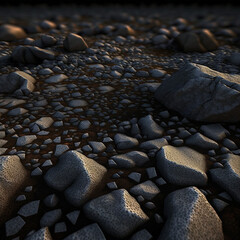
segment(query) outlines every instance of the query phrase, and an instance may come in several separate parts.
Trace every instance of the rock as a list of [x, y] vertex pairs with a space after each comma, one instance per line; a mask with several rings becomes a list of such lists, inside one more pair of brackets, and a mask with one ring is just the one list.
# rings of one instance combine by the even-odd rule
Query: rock
[[162, 34], [161, 34], [159, 35], [158, 35], [154, 37], [153, 38], [152, 40], [153, 44], [157, 45], [158, 44], [162, 44], [168, 42], [168, 37], [166, 35]]
[[233, 53], [228, 59], [230, 62], [230, 63], [234, 64], [232, 65], [240, 66], [240, 53]]
[[34, 89], [34, 84], [36, 81], [32, 76], [22, 71], [18, 71], [8, 74], [4, 74], [0, 76], [0, 93], [13, 93], [17, 95], [29, 95]]
[[208, 149], [206, 150], [213, 149], [218, 149], [219, 147], [218, 143], [201, 134], [202, 133], [195, 133], [195, 134], [186, 139], [185, 143], [190, 146], [202, 148], [200, 149]]
[[31, 143], [35, 140], [37, 139], [36, 135], [25, 135], [27, 136], [22, 136], [17, 138], [16, 146], [24, 146]]
[[88, 142], [91, 147], [93, 151], [93, 153], [98, 153], [103, 152], [106, 148], [106, 146], [101, 142], [94, 141], [90, 141]]
[[87, 217], [95, 221], [99, 224], [102, 229], [112, 236], [119, 238], [124, 239], [133, 232], [137, 228], [149, 220], [148, 216], [143, 212], [140, 206], [134, 198], [124, 189], [118, 189], [120, 190], [115, 190], [108, 194], [99, 197], [92, 200], [84, 205], [84, 211]]
[[72, 108], [79, 107], [84, 107], [88, 105], [88, 103], [84, 100], [76, 99], [78, 100], [71, 100], [68, 104], [69, 107], [74, 107]]
[[140, 128], [143, 136], [146, 136], [147, 139], [151, 139], [160, 138], [163, 134], [163, 128], [158, 125], [153, 119], [151, 115], [147, 115], [146, 117], [142, 117], [138, 122]]
[[231, 154], [227, 154], [225, 157], [226, 161], [223, 164], [224, 168], [220, 168], [210, 169], [209, 171], [213, 182], [217, 184], [233, 197], [233, 199], [239, 203], [240, 203], [240, 156]]
[[53, 51], [44, 49], [34, 46], [17, 46], [13, 51], [11, 57], [12, 55], [12, 60], [19, 63], [28, 64], [36, 64], [41, 62], [46, 59], [48, 60], [52, 60], [55, 58], [55, 54]]
[[160, 192], [159, 188], [150, 180], [144, 182], [134, 186], [135, 187], [130, 188], [130, 193], [136, 195], [140, 195], [144, 197], [144, 199], [148, 200], [152, 200], [155, 196], [159, 194]]
[[24, 108], [15, 108], [11, 110], [6, 114], [9, 116], [18, 116], [24, 114], [28, 112], [28, 110]]
[[93, 240], [106, 240], [106, 239], [102, 231], [98, 225], [96, 223], [86, 226], [85, 227], [70, 235], [63, 239], [66, 240], [88, 240], [86, 239]]
[[41, 36], [41, 41], [43, 46], [46, 47], [50, 47], [55, 45], [57, 41], [56, 38], [55, 38], [52, 36], [44, 34], [44, 35]]
[[207, 169], [206, 163], [204, 155], [188, 147], [182, 147], [164, 146], [157, 154], [156, 158], [157, 164], [158, 169], [165, 180], [170, 183], [182, 186], [196, 185], [197, 186], [203, 186], [207, 184], [207, 177], [206, 173]]
[[240, 75], [233, 75], [217, 72], [205, 66], [197, 64], [189, 63], [182, 68], [161, 84], [155, 93], [155, 98], [167, 107], [180, 113], [185, 117], [196, 121], [213, 122], [236, 122], [240, 120], [240, 96], [239, 92], [240, 88]]
[[230, 150], [237, 150], [238, 148], [238, 146], [231, 140], [227, 138], [226, 137], [223, 141], [223, 145], [229, 149]]
[[63, 43], [65, 49], [69, 51], [82, 51], [88, 48], [88, 46], [87, 44], [82, 37], [76, 34], [72, 33], [68, 34]]
[[6, 235], [8, 237], [16, 234], [22, 229], [25, 224], [25, 222], [20, 216], [16, 216], [18, 217], [15, 217], [9, 220], [5, 223]]
[[84, 130], [88, 129], [91, 125], [91, 122], [88, 120], [84, 120], [80, 122], [78, 126], [79, 130]]
[[128, 177], [129, 178], [134, 181], [138, 183], [140, 182], [141, 178], [141, 174], [136, 172], [133, 172], [129, 174]]
[[139, 147], [142, 149], [149, 150], [153, 149], [157, 149], [157, 150], [166, 145], [168, 145], [168, 141], [164, 138], [161, 138], [157, 139], [151, 140], [144, 142], [142, 142]]
[[59, 75], [55, 75], [48, 77], [50, 78], [45, 79], [45, 82], [48, 83], [58, 83], [63, 81], [64, 80], [68, 78], [65, 74], [57, 74]]
[[224, 139], [227, 135], [230, 135], [229, 131], [224, 128], [221, 124], [210, 124], [206, 125], [202, 125], [200, 128], [200, 131], [202, 131], [204, 135], [216, 141], [220, 141]]
[[142, 230], [141, 230], [134, 234], [130, 239], [131, 240], [150, 240], [152, 239], [152, 235], [145, 229], [144, 229]]
[[70, 222], [74, 225], [76, 224], [80, 214], [80, 211], [79, 210], [75, 210], [75, 211], [68, 213], [66, 216]]
[[40, 220], [40, 226], [43, 227], [50, 227], [54, 225], [61, 217], [62, 216], [62, 212], [61, 209], [54, 209], [56, 210], [49, 211], [44, 214]]
[[117, 32], [117, 34], [122, 36], [135, 35], [135, 31], [128, 25], [124, 24], [119, 24], [117, 28], [116, 34]]
[[50, 29], [56, 28], [56, 24], [54, 22], [47, 20], [45, 20], [40, 23], [40, 27], [43, 29], [49, 30]]
[[50, 117], [42, 117], [36, 121], [35, 120], [35, 124], [36, 124], [38, 125], [40, 129], [44, 129], [48, 128], [53, 124], [54, 120]]
[[37, 201], [32, 201], [22, 206], [18, 212], [18, 213], [20, 216], [27, 217], [32, 216], [37, 214], [38, 212], [40, 201], [41, 200], [35, 200]]
[[203, 31], [202, 29], [199, 33], [193, 32], [187, 32], [179, 34], [176, 38], [176, 40], [179, 44], [182, 49], [186, 52], [205, 52], [215, 50], [217, 49], [219, 45], [217, 41], [213, 35], [209, 30], [205, 29]]
[[125, 154], [121, 154], [113, 156], [111, 158], [116, 164], [117, 162], [117, 166], [121, 168], [131, 168], [136, 166], [140, 167], [144, 165], [145, 163], [149, 161], [149, 159], [147, 155], [143, 152], [137, 151], [132, 151]]
[[54, 232], [56, 233], [60, 233], [65, 232], [67, 231], [67, 227], [65, 223], [66, 222], [58, 222], [60, 223], [56, 223], [54, 228]]
[[59, 156], [68, 150], [69, 150], [69, 149], [68, 145], [63, 144], [59, 144], [57, 145], [56, 146], [56, 147], [54, 155], [57, 157]]
[[24, 38], [27, 36], [24, 30], [20, 27], [8, 24], [4, 24], [0, 26], [0, 40], [3, 41], [13, 41]]
[[54, 207], [58, 204], [59, 200], [57, 196], [55, 195], [57, 194], [50, 194], [52, 195], [48, 195], [45, 199], [44, 197], [44, 204], [48, 207]]
[[71, 204], [75, 206], [79, 206], [83, 204], [97, 188], [105, 174], [107, 170], [102, 166], [93, 160], [76, 151], [69, 151], [61, 155], [56, 165], [47, 171], [44, 177], [45, 181], [51, 187], [59, 191], [64, 191], [65, 197]]
[[35, 232], [26, 238], [24, 239], [27, 240], [52, 240], [52, 238], [49, 230], [48, 227], [43, 227], [45, 228], [42, 228], [39, 230]]
[[178, 190], [171, 193], [165, 198], [164, 205], [164, 213], [167, 218], [167, 220], [164, 226], [158, 239], [160, 240], [169, 239], [176, 239], [180, 240], [191, 239], [214, 239], [223, 240], [224, 238], [222, 227], [222, 223], [215, 211], [208, 202], [204, 195], [195, 187], [190, 187]]
[[114, 141], [118, 149], [126, 149], [136, 147], [139, 143], [137, 139], [135, 138], [130, 137], [126, 135], [118, 133], [114, 137]]
[[16, 193], [22, 186], [28, 176], [28, 172], [27, 171], [23, 166], [21, 162], [19, 157], [15, 155], [10, 155], [12, 156], [0, 156], [0, 203], [1, 201], [0, 210], [0, 216], [2, 216], [8, 205], [12, 200], [12, 199]]

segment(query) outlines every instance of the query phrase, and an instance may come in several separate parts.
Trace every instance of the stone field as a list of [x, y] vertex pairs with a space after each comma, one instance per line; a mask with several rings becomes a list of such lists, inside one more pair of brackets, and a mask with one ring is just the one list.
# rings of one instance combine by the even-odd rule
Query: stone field
[[150, 7], [132, 6], [44, 6], [32, 7], [26, 6], [0, 8], [0, 239], [13, 240], [116, 240], [120, 239], [139, 240], [240, 240], [240, 16], [238, 7], [154, 6]]

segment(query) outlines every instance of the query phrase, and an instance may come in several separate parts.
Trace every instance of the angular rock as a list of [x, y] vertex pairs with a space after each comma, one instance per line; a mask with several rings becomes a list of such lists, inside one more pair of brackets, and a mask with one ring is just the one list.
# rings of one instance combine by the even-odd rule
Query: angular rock
[[23, 166], [21, 162], [19, 157], [15, 155], [10, 155], [12, 156], [0, 156], [0, 203], [1, 201], [0, 210], [0, 216], [2, 216], [8, 205], [9, 204], [16, 193], [22, 186], [23, 182], [24, 183], [28, 176], [28, 172], [27, 171]]
[[60, 209], [54, 209], [56, 210], [49, 211], [44, 214], [40, 220], [40, 226], [43, 227], [50, 227], [52, 226], [61, 218], [62, 214], [62, 210]]
[[118, 167], [123, 168], [131, 168], [136, 166], [140, 167], [145, 164], [145, 163], [149, 161], [149, 159], [146, 153], [138, 151], [132, 151], [125, 154], [121, 154], [113, 156], [110, 158], [113, 159], [115, 163], [116, 162]]
[[223, 168], [219, 168], [211, 169], [209, 171], [213, 182], [217, 184], [228, 192], [234, 199], [236, 201], [240, 204], [240, 156], [231, 154], [227, 154], [225, 158], [226, 160]]
[[182, 186], [196, 185], [197, 186], [203, 186], [207, 184], [207, 177], [206, 173], [207, 169], [205, 157], [204, 155], [188, 147], [182, 147], [164, 146], [157, 154], [156, 158], [157, 164], [158, 169], [165, 180], [170, 183]]
[[118, 149], [126, 149], [136, 147], [139, 143], [137, 139], [135, 138], [130, 137], [126, 135], [118, 133], [114, 137], [114, 141]]
[[164, 202], [164, 213], [167, 218], [167, 220], [164, 226], [158, 239], [160, 240], [171, 239], [185, 240], [186, 239], [205, 239], [210, 240], [214, 239], [219, 240], [223, 240], [224, 238], [222, 227], [222, 223], [220, 219], [215, 211], [208, 202], [204, 195], [195, 187], [189, 187], [179, 190], [175, 191], [169, 194], [166, 198]]
[[40, 201], [41, 200], [35, 200], [37, 201], [32, 201], [22, 206], [18, 212], [18, 213], [20, 216], [27, 217], [32, 216], [37, 214], [38, 212]]
[[18, 71], [8, 74], [4, 74], [0, 76], [0, 93], [13, 93], [17, 95], [24, 95], [22, 94], [29, 95], [34, 89], [34, 84], [36, 81], [32, 76], [22, 71]]
[[120, 190], [115, 190], [108, 194], [99, 197], [92, 200], [84, 205], [84, 211], [87, 217], [97, 222], [103, 230], [114, 237], [124, 239], [129, 235], [134, 232], [134, 230], [149, 220], [148, 216], [143, 212], [140, 206], [136, 200], [124, 189], [118, 189]]
[[155, 149], [159, 149], [164, 146], [167, 145], [168, 145], [168, 141], [164, 138], [161, 138], [157, 139], [151, 140], [144, 142], [142, 142], [139, 147], [142, 149], [148, 150]]
[[55, 166], [48, 170], [44, 177], [47, 184], [51, 187], [59, 191], [64, 191], [65, 197], [71, 204], [75, 206], [79, 206], [83, 204], [90, 196], [96, 189], [100, 183], [106, 172], [106, 168], [102, 166], [93, 160], [76, 151], [69, 151], [60, 156], [57, 164]]
[[147, 115], [146, 117], [142, 117], [138, 122], [140, 128], [143, 136], [146, 136], [147, 139], [151, 139], [160, 138], [163, 134], [163, 128], [158, 125], [153, 119], [151, 115]]
[[98, 153], [103, 152], [106, 148], [106, 146], [101, 142], [94, 141], [90, 141], [89, 144], [93, 150], [93, 153]]
[[146, 181], [137, 185], [136, 185], [130, 189], [130, 193], [136, 195], [140, 195], [144, 197], [144, 199], [148, 200], [152, 200], [156, 195], [160, 193], [160, 191], [158, 187], [150, 180], [149, 180], [147, 181]]
[[177, 111], [187, 118], [198, 121], [211, 122], [236, 122], [240, 120], [240, 75], [232, 75], [218, 72], [199, 64], [188, 63], [182, 68], [161, 84], [155, 93], [155, 98], [168, 108]]
[[16, 234], [22, 229], [26, 222], [19, 216], [15, 217], [9, 220], [5, 223], [6, 235], [8, 237]]
[[226, 129], [220, 124], [210, 124], [206, 125], [202, 125], [200, 128], [204, 135], [216, 141], [220, 141], [224, 139], [227, 135], [230, 135], [229, 131]]
[[11, 57], [12, 55], [12, 60], [19, 63], [28, 64], [36, 64], [41, 62], [46, 59], [48, 60], [52, 60], [55, 58], [55, 54], [53, 51], [39, 48], [40, 47], [32, 46], [17, 46], [13, 51]]
[[76, 34], [72, 33], [68, 34], [63, 43], [65, 49], [67, 49], [69, 51], [81, 51], [87, 49], [88, 47], [87, 43], [86, 43], [82, 37]]
[[4, 24], [0, 26], [0, 40], [3, 41], [13, 41], [24, 38], [27, 36], [24, 30], [20, 27], [9, 24]]
[[64, 74], [57, 74], [59, 75], [54, 75], [46, 79], [45, 80], [46, 83], [57, 83], [61, 82], [66, 79], [69, 78]]
[[42, 117], [36, 121], [35, 120], [35, 124], [36, 124], [38, 125], [40, 129], [45, 129], [50, 127], [54, 121], [51, 117]]
[[102, 231], [98, 225], [99, 224], [94, 223], [94, 224], [89, 225], [66, 237], [64, 240], [84, 240], [88, 239], [95, 240], [106, 240], [106, 239]]
[[25, 240], [52, 240], [52, 238], [49, 230], [48, 227], [43, 227], [45, 228], [42, 228], [39, 230], [35, 232], [26, 238]]
[[17, 138], [16, 146], [24, 146], [31, 143], [35, 140], [37, 139], [36, 135], [25, 135], [27, 136], [22, 136]]
[[186, 139], [185, 144], [191, 146], [198, 147], [202, 149], [218, 149], [219, 147], [218, 143], [201, 134], [202, 133], [197, 133], [193, 135]]

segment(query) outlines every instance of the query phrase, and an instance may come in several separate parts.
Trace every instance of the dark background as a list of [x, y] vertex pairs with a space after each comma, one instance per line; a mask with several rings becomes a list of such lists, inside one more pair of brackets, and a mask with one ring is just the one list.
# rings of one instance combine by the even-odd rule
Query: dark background
[[31, 5], [48, 5], [53, 6], [51, 5], [67, 4], [86, 5], [90, 5], [95, 4], [99, 5], [114, 4], [114, 5], [118, 4], [123, 5], [121, 4], [142, 5], [148, 6], [151, 5], [167, 5], [171, 4], [176, 5], [198, 5], [202, 6], [223, 5], [240, 5], [240, 1], [238, 0], [232, 1], [234, 0], [227, 0], [223, 1], [219, 0], [218, 1], [210, 0], [177, 0], [137, 0], [139, 1], [133, 0], [82, 0], [78, 1], [74, 0], [4, 0], [0, 2], [0, 6], [9, 5], [20, 5], [24, 4]]

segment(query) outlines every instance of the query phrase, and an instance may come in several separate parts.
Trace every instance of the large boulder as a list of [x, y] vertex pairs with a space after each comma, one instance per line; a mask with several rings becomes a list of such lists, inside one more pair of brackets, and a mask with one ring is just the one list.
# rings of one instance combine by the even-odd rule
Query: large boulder
[[188, 63], [182, 68], [161, 84], [155, 93], [155, 98], [168, 108], [177, 111], [183, 115], [183, 116], [193, 120], [207, 122], [238, 122], [240, 119], [240, 75], [227, 74], [215, 71], [205, 66], [192, 63]]
[[92, 200], [84, 205], [84, 211], [87, 217], [98, 223], [102, 229], [106, 231], [109, 234], [116, 238], [125, 239], [129, 235], [135, 231], [138, 227], [145, 223], [149, 220], [148, 216], [143, 212], [138, 202], [129, 194], [127, 190], [123, 189], [118, 189], [120, 190], [115, 190], [108, 194], [104, 195]]
[[48, 170], [44, 177], [47, 184], [51, 187], [59, 191], [64, 191], [65, 197], [71, 204], [75, 206], [79, 206], [89, 199], [90, 195], [94, 192], [100, 183], [103, 177], [107, 171], [106, 168], [99, 164], [95, 161], [76, 151], [68, 151], [60, 156], [58, 163], [55, 166]]
[[188, 147], [175, 147], [168, 145], [162, 147], [160, 151], [158, 152], [156, 157], [157, 161], [157, 166], [161, 174], [167, 182], [177, 185], [184, 186], [189, 186], [193, 185], [198, 186], [203, 186], [207, 184], [207, 177], [206, 173], [207, 169], [205, 157], [204, 155]]
[[205, 52], [215, 50], [217, 49], [219, 45], [213, 34], [208, 30], [206, 29], [204, 29], [198, 32], [186, 32], [178, 35], [176, 39], [180, 46], [183, 50], [185, 52]]
[[210, 172], [211, 177], [213, 181], [213, 182], [217, 184], [228, 192], [234, 199], [236, 201], [240, 203], [240, 156], [231, 154], [227, 154], [224, 159], [226, 160], [223, 168], [219, 168], [211, 169]]
[[14, 197], [16, 193], [23, 185], [28, 176], [28, 172], [24, 167], [21, 162], [19, 157], [15, 155], [10, 155], [12, 156], [0, 156], [0, 209], [0, 217], [1, 217], [3, 213], [4, 213], [8, 206], [10, 201], [12, 201], [12, 197]]
[[222, 223], [216, 212], [208, 202], [204, 195], [195, 187], [189, 187], [179, 190], [175, 191], [169, 194], [166, 198], [164, 202], [164, 213], [167, 218], [167, 220], [162, 230], [158, 240], [166, 240], [164, 239], [173, 240], [177, 239], [180, 240], [192, 239], [199, 240], [203, 239], [210, 240], [223, 240], [224, 238], [222, 227]]
[[21, 63], [26, 64], [24, 63], [32, 64], [36, 64], [41, 62], [46, 59], [48, 60], [52, 60], [55, 58], [55, 54], [53, 51], [44, 49], [34, 46], [17, 46], [13, 51], [11, 57], [12, 55], [12, 60], [18, 63]]
[[35, 87], [34, 84], [36, 81], [32, 76], [22, 71], [17, 71], [9, 74], [4, 74], [0, 76], [0, 93], [13, 93], [16, 95], [28, 95], [33, 91]]
[[3, 41], [13, 41], [24, 38], [27, 36], [24, 30], [20, 27], [8, 24], [4, 24], [0, 26], [0, 40]]

